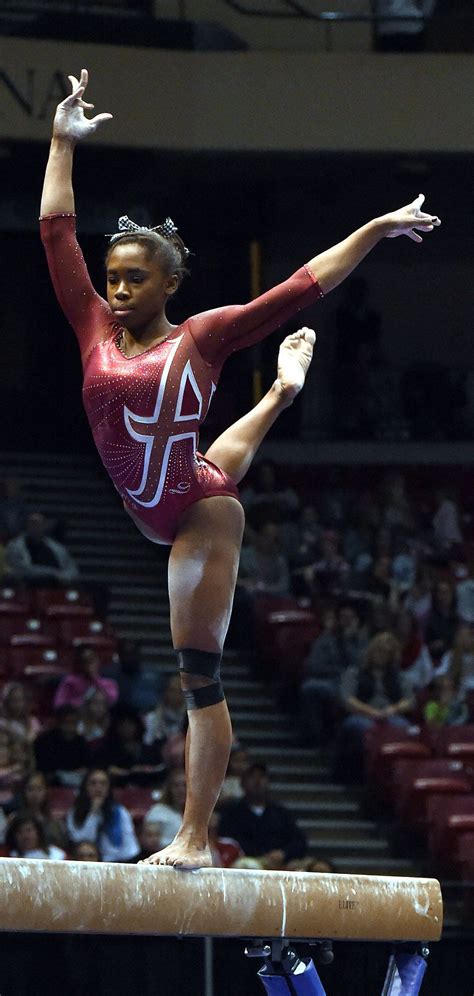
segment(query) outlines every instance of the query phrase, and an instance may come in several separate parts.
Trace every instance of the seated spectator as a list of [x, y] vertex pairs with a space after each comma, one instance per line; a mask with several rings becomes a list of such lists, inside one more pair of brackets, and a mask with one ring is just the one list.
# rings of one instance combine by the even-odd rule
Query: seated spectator
[[66, 834], [64, 824], [52, 816], [50, 806], [48, 785], [44, 775], [41, 771], [33, 771], [23, 784], [19, 793], [16, 807], [22, 812], [35, 818], [42, 825], [44, 841], [49, 845], [54, 845], [64, 849], [66, 845]]
[[134, 860], [138, 863], [160, 850], [163, 846], [161, 835], [161, 827], [159, 823], [148, 822], [143, 820], [140, 828], [138, 832], [138, 838], [140, 846], [140, 850], [137, 856]]
[[474, 557], [468, 563], [467, 577], [456, 585], [457, 606], [459, 618], [462, 622], [470, 625], [474, 625]]
[[153, 711], [148, 713], [143, 717], [145, 729], [143, 740], [146, 745], [151, 745], [157, 741], [163, 745], [171, 736], [182, 735], [186, 724], [186, 708], [179, 675], [174, 673], [167, 678], [162, 697]]
[[392, 561], [391, 569], [392, 577], [397, 586], [399, 593], [410, 591], [415, 583], [417, 567], [417, 558], [414, 546], [414, 541], [406, 535], [400, 535], [394, 544], [394, 555]]
[[78, 725], [78, 732], [87, 742], [91, 756], [101, 748], [109, 730], [111, 719], [111, 711], [109, 699], [101, 688], [90, 688], [85, 694], [80, 712], [80, 717]]
[[438, 492], [437, 497], [437, 508], [432, 523], [435, 544], [438, 550], [448, 552], [454, 547], [462, 544], [463, 540], [459, 518], [459, 509], [452, 493], [448, 490], [443, 490]]
[[382, 486], [382, 519], [384, 524], [391, 530], [401, 530], [410, 532], [414, 527], [414, 519], [409, 498], [406, 493], [406, 484], [404, 476], [398, 472], [392, 472], [385, 479]]
[[264, 508], [266, 519], [271, 518], [276, 512], [278, 517], [288, 518], [298, 511], [300, 502], [297, 493], [291, 488], [285, 487], [278, 482], [276, 466], [271, 460], [262, 460], [254, 466], [251, 475], [252, 483], [247, 485], [242, 489], [241, 498], [244, 509], [248, 512]]
[[12, 733], [29, 741], [33, 741], [42, 728], [39, 720], [31, 714], [32, 702], [30, 690], [24, 685], [19, 682], [11, 682], [4, 686], [2, 694], [2, 706], [0, 716], [0, 726], [9, 729]]
[[0, 541], [6, 542], [18, 535], [24, 529], [27, 518], [27, 508], [25, 503], [21, 494], [21, 483], [16, 477], [8, 476], [2, 481], [0, 493]]
[[164, 686], [162, 671], [157, 667], [144, 667], [141, 661], [141, 651], [140, 644], [137, 640], [121, 639], [118, 649], [119, 672], [117, 676], [120, 703], [134, 710], [140, 714], [151, 712], [156, 706], [162, 697]]
[[322, 529], [315, 504], [306, 504], [302, 508], [296, 524], [291, 546], [286, 545], [286, 551], [293, 570], [307, 566], [313, 563], [316, 558], [318, 546], [322, 535]]
[[155, 786], [163, 780], [166, 774], [166, 767], [163, 762], [160, 742], [156, 741], [148, 746], [143, 741], [144, 726], [140, 717], [132, 711], [121, 707], [116, 710], [106, 739], [96, 758], [98, 764], [107, 770], [115, 785], [130, 785]]
[[238, 842], [246, 855], [258, 859], [261, 866], [267, 869], [282, 869], [290, 860], [303, 857], [307, 852], [307, 844], [305, 836], [288, 809], [270, 798], [268, 773], [265, 764], [254, 763], [242, 774], [242, 786], [244, 794], [242, 799], [226, 803], [220, 811], [219, 836], [232, 838]]
[[144, 823], [157, 825], [161, 846], [164, 847], [171, 843], [180, 828], [186, 799], [186, 780], [184, 771], [176, 768], [169, 773], [160, 796], [159, 801], [155, 803], [145, 815]]
[[57, 708], [64, 705], [68, 705], [78, 708], [82, 706], [87, 692], [91, 689], [101, 689], [107, 698], [110, 705], [114, 705], [118, 698], [118, 685], [114, 679], [102, 677], [100, 673], [100, 659], [95, 649], [84, 644], [80, 644], [76, 649], [75, 654], [74, 671], [66, 675], [61, 681], [57, 689], [54, 699], [54, 707]]
[[243, 792], [241, 779], [243, 772], [250, 766], [250, 760], [248, 752], [238, 744], [231, 749], [226, 775], [222, 787], [218, 802], [219, 806], [228, 801], [242, 798]]
[[316, 873], [334, 873], [336, 869], [333, 863], [327, 859], [310, 856], [302, 859], [295, 860], [289, 863], [286, 868], [287, 871], [298, 871]]
[[214, 812], [211, 816], [209, 827], [209, 841], [212, 857], [212, 862], [214, 867], [220, 867], [229, 868], [233, 866], [237, 860], [244, 857], [244, 853], [239, 843], [231, 837], [222, 836], [220, 830], [220, 818], [218, 813]]
[[102, 860], [98, 846], [94, 841], [86, 840], [81, 840], [71, 846], [70, 853], [71, 860], [80, 861], [89, 861], [98, 862]]
[[394, 632], [400, 644], [400, 667], [405, 677], [408, 681], [413, 691], [425, 688], [433, 678], [434, 672], [433, 664], [427, 647], [422, 638], [418, 622], [414, 614], [406, 608], [402, 608], [397, 615], [394, 626]]
[[432, 608], [426, 621], [425, 638], [428, 649], [435, 667], [439, 665], [441, 659], [453, 644], [458, 623], [456, 608], [456, 593], [453, 584], [446, 580], [438, 580], [432, 594]]
[[66, 858], [65, 851], [55, 845], [47, 843], [41, 821], [30, 813], [17, 813], [9, 823], [6, 833], [5, 840], [10, 857], [21, 857], [33, 859], [61, 860]]
[[70, 841], [75, 843], [86, 840], [95, 842], [99, 848], [103, 861], [128, 862], [135, 859], [140, 849], [135, 833], [132, 817], [127, 809], [114, 801], [110, 778], [106, 771], [93, 767], [85, 776], [73, 807], [66, 815], [66, 826]]
[[389, 555], [385, 554], [376, 558], [371, 565], [365, 577], [360, 582], [361, 590], [365, 592], [368, 598], [374, 601], [384, 601], [388, 603], [396, 601], [397, 590], [392, 577], [392, 561]]
[[266, 522], [259, 527], [252, 542], [242, 548], [239, 567], [238, 584], [252, 594], [263, 594], [286, 595], [290, 593], [290, 580], [288, 562], [283, 552], [280, 541], [279, 526], [274, 522]]
[[0, 729], [0, 805], [7, 815], [15, 808], [15, 801], [21, 784], [24, 778], [29, 772], [25, 771], [24, 766], [15, 754], [15, 746], [18, 738], [14, 737], [7, 729]]
[[70, 584], [78, 578], [79, 574], [77, 566], [66, 548], [48, 535], [48, 522], [41, 512], [33, 512], [28, 515], [25, 531], [7, 544], [6, 551], [7, 562], [12, 579], [21, 583], [50, 586]]
[[361, 627], [359, 617], [353, 605], [349, 603], [340, 606], [338, 610], [328, 609], [323, 616], [323, 631], [313, 643], [306, 665], [306, 676], [301, 686], [299, 695], [300, 709], [305, 736], [315, 744], [320, 744], [327, 741], [333, 733], [335, 712], [339, 699], [339, 691], [341, 676], [347, 667], [358, 665], [367, 643], [366, 631]]
[[469, 626], [461, 625], [456, 632], [453, 647], [444, 655], [436, 672], [436, 677], [449, 674], [452, 678], [455, 687], [462, 691], [474, 691], [474, 629]]
[[434, 679], [429, 686], [429, 696], [423, 708], [423, 717], [427, 725], [432, 728], [437, 729], [447, 726], [457, 726], [469, 722], [469, 712], [465, 693], [456, 686], [451, 675], [447, 673]]
[[90, 762], [90, 754], [85, 738], [78, 733], [78, 712], [71, 706], [64, 705], [55, 710], [53, 727], [38, 736], [34, 744], [37, 768], [45, 774], [48, 782], [68, 786], [75, 787], [79, 785]]
[[424, 630], [428, 618], [432, 609], [432, 599], [433, 579], [431, 570], [427, 565], [423, 565], [418, 569], [414, 585], [407, 594], [404, 599], [404, 607], [413, 612], [419, 623], [421, 629]]
[[341, 724], [336, 749], [336, 775], [345, 781], [362, 780], [364, 735], [376, 723], [381, 721], [398, 726], [409, 726], [407, 715], [412, 709], [414, 704], [410, 686], [399, 666], [401, 649], [393, 633], [385, 632], [372, 638], [359, 665], [347, 668], [341, 678], [341, 702], [348, 714]]
[[311, 592], [318, 594], [338, 594], [347, 584], [350, 569], [349, 565], [339, 551], [340, 539], [339, 534], [333, 530], [327, 530], [322, 534], [315, 561], [305, 569], [305, 575]]

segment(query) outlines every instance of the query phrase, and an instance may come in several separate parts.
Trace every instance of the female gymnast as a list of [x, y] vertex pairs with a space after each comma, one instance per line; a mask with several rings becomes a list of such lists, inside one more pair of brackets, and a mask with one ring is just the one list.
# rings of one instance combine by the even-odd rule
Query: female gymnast
[[156, 230], [139, 228], [123, 218], [107, 252], [107, 304], [93, 289], [76, 239], [72, 171], [74, 146], [113, 115], [102, 113], [88, 120], [85, 113], [94, 107], [83, 99], [89, 77], [83, 69], [79, 80], [70, 75], [72, 93], [57, 106], [41, 204], [41, 231], [56, 295], [79, 340], [84, 374], [84, 403], [98, 451], [128, 511], [143, 534], [154, 542], [170, 544], [169, 585], [171, 627], [189, 719], [186, 753], [187, 798], [181, 829], [171, 844], [147, 860], [151, 863], [190, 868], [211, 865], [207, 827], [225, 775], [231, 743], [231, 724], [220, 679], [220, 662], [233, 599], [244, 520], [236, 486], [248, 469], [254, 455], [270, 426], [303, 386], [316, 337], [306, 328], [285, 339], [280, 348], [277, 380], [255, 408], [222, 434], [203, 457], [197, 450], [198, 429], [207, 412], [225, 358], [234, 351], [257, 342], [338, 285], [382, 238], [405, 234], [418, 243], [440, 220], [421, 211], [422, 194], [410, 205], [369, 222], [339, 244], [315, 257], [286, 281], [246, 305], [221, 308], [192, 317], [177, 327], [166, 318], [166, 303], [178, 288], [188, 254], [170, 219]]

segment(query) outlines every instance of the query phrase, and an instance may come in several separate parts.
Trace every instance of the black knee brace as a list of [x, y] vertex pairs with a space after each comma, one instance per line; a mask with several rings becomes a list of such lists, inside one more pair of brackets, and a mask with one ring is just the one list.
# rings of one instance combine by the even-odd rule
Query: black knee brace
[[176, 651], [180, 672], [192, 675], [208, 677], [213, 680], [209, 684], [193, 689], [183, 690], [187, 710], [201, 709], [218, 703], [224, 700], [224, 693], [220, 677], [221, 654], [186, 648], [186, 649]]

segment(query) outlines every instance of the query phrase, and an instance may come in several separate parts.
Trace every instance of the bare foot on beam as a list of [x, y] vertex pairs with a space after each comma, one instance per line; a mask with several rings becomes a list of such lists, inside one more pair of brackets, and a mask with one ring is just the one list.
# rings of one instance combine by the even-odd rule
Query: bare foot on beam
[[206, 867], [211, 867], [213, 863], [210, 849], [208, 845], [203, 846], [190, 840], [186, 840], [177, 836], [171, 844], [140, 862], [146, 864], [171, 866], [178, 869], [191, 870]]

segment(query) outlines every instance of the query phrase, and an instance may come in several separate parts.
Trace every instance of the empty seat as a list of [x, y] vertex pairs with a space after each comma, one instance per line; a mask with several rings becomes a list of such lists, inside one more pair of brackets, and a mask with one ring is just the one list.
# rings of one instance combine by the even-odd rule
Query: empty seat
[[459, 834], [471, 829], [474, 831], [474, 793], [466, 795], [433, 795], [427, 800], [426, 809], [428, 832], [428, 845], [433, 873], [448, 877], [456, 874], [456, 853]]
[[54, 607], [79, 605], [92, 607], [92, 599], [90, 594], [80, 590], [72, 585], [64, 588], [37, 588], [32, 591], [33, 604], [36, 611], [41, 614], [48, 608]]
[[434, 759], [396, 761], [393, 772], [393, 778], [396, 785], [395, 806], [399, 823], [420, 831], [427, 828], [427, 801], [430, 795], [439, 794], [453, 795], [458, 794], [469, 794], [472, 790], [473, 778], [464, 768], [462, 762], [445, 759], [433, 758]]
[[51, 786], [48, 791], [51, 814], [56, 819], [63, 819], [67, 813], [73, 806], [76, 795], [76, 790], [70, 787], [56, 786]]
[[153, 804], [152, 789], [147, 789], [135, 787], [125, 787], [114, 789], [114, 796], [117, 802], [127, 808], [130, 813], [135, 824], [140, 822]]
[[454, 760], [466, 760], [474, 762], [474, 724], [468, 724], [459, 726], [447, 727], [440, 731], [437, 736], [435, 746], [436, 752], [439, 756], [450, 758]]
[[91, 633], [89, 628], [93, 620], [93, 610], [89, 605], [76, 604], [48, 605], [44, 610], [45, 629], [63, 644], [71, 644], [75, 638], [90, 634], [95, 635], [102, 634], [103, 624], [98, 621]]
[[12, 677], [21, 677], [26, 668], [32, 668], [47, 665], [59, 665], [56, 641], [51, 637], [39, 632], [17, 634], [11, 637], [8, 650], [8, 667]]

